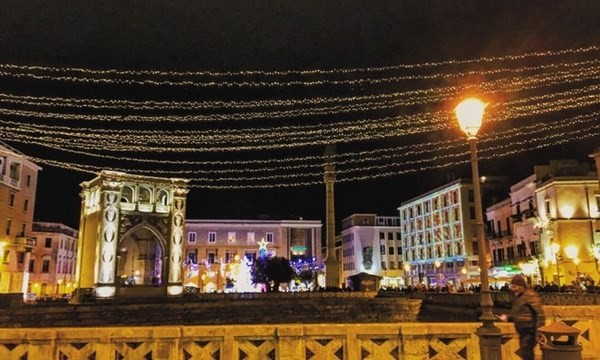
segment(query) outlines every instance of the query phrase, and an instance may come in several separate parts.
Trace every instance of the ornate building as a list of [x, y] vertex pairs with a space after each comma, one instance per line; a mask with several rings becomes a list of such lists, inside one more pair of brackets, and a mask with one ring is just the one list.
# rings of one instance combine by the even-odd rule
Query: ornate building
[[83, 292], [93, 288], [96, 297], [131, 296], [175, 295], [183, 294], [182, 276], [184, 231], [187, 187], [187, 181], [182, 179], [164, 178], [141, 176], [103, 170], [94, 180], [82, 183], [82, 200], [76, 277], [77, 285]]
[[0, 141], [0, 268], [0, 293], [26, 293], [29, 280], [28, 265], [33, 242], [30, 236], [32, 227], [36, 193], [38, 172], [41, 168], [27, 159], [21, 152]]

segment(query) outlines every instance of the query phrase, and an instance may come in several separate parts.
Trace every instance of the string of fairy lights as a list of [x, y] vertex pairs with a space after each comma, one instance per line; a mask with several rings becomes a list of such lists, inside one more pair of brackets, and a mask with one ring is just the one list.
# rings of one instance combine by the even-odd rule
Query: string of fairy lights
[[[480, 134], [480, 159], [489, 160], [555, 145], [599, 137], [600, 61], [597, 57], [600, 47], [590, 47], [473, 59], [348, 69], [314, 69], [281, 71], [259, 70], [229, 72], [96, 69], [0, 64], [0, 76], [39, 85], [45, 90], [27, 94], [21, 89], [0, 88], [0, 135], [3, 140], [42, 149], [39, 153], [27, 155], [36, 163], [91, 174], [104, 170], [189, 179], [191, 187], [210, 189], [254, 189], [296, 187], [323, 184], [323, 164], [330, 161], [336, 168], [337, 182], [354, 182], [459, 166], [469, 161], [466, 143], [457, 130], [451, 107], [466, 94], [476, 94], [490, 100], [484, 121], [492, 131]], [[61, 83], [75, 89], [98, 89], [91, 92], [102, 94], [106, 85], [118, 90], [109, 97], [91, 97], [65, 90]], [[203, 89], [224, 89], [218, 100], [204, 96]], [[338, 144], [338, 151], [325, 159], [322, 154], [324, 146]], [[172, 87], [186, 89], [187, 97], [170, 96]], [[295, 88], [292, 92], [270, 91], [278, 88]], [[137, 92], [150, 93], [150, 97], [131, 96]]]

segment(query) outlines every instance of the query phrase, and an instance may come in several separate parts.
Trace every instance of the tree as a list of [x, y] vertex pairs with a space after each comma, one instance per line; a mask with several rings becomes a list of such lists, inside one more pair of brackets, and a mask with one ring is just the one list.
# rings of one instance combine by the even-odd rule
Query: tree
[[[267, 290], [277, 292], [279, 289], [280, 284], [289, 282], [294, 278], [295, 273], [288, 259], [281, 257], [264, 257], [256, 260], [254, 263], [252, 270], [252, 280], [254, 284], [265, 284]], [[273, 286], [270, 286], [271, 282]]]

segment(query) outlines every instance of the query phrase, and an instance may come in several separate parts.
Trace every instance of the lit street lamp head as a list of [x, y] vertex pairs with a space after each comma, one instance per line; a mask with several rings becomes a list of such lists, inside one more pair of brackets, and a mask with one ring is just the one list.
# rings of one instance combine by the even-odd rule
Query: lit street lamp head
[[467, 98], [460, 103], [454, 110], [460, 126], [462, 130], [466, 133], [468, 137], [476, 137], [477, 134], [482, 124], [482, 121], [484, 110], [487, 104], [475, 98]]

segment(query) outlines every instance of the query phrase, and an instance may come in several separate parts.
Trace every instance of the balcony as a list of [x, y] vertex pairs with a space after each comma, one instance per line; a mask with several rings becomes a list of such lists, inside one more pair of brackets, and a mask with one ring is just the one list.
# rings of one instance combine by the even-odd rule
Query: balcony
[[133, 203], [121, 202], [120, 205], [121, 210], [126, 211], [135, 211], [136, 209], [136, 203]]
[[167, 205], [157, 204], [155, 206], [157, 214], [158, 213], [169, 213], [170, 207]]
[[154, 208], [153, 204], [141, 203], [139, 203], [138, 206], [138, 210], [141, 212], [152, 212]]
[[0, 181], [5, 184], [17, 189], [20, 189], [20, 181], [12, 178], [7, 174], [8, 175], [0, 176]]

